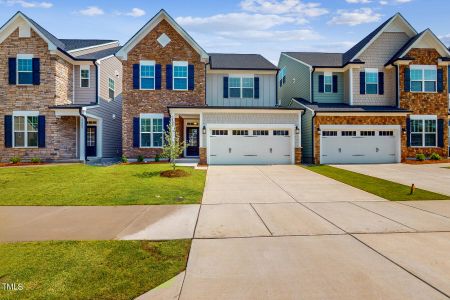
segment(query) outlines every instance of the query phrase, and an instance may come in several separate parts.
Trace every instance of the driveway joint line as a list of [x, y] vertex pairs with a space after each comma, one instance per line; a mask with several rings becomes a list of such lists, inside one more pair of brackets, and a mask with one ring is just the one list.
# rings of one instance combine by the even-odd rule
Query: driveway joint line
[[[398, 204], [399, 204], [409, 207], [413, 208], [429, 213], [439, 216], [444, 217], [450, 219], [450, 217], [446, 216], [447, 215], [442, 215], [438, 213], [434, 212], [421, 208], [406, 204], [407, 203], [403, 203], [399, 201]], [[447, 201], [445, 200], [436, 200], [439, 201]], [[423, 200], [421, 201], [425, 201], [427, 200]], [[432, 201], [431, 199], [430, 201]]]
[[269, 229], [268, 225], [265, 223], [263, 219], [260, 215], [256, 209], [252, 204], [251, 202], [250, 205], [255, 212], [256, 214], [264, 225], [270, 234], [272, 236], [273, 236], [273, 232]]
[[129, 228], [130, 228], [133, 223], [139, 218], [147, 212], [152, 207], [145, 207], [138, 215], [130, 220], [126, 226], [115, 235], [114, 240], [118, 240], [119, 237], [121, 233], [125, 231]]

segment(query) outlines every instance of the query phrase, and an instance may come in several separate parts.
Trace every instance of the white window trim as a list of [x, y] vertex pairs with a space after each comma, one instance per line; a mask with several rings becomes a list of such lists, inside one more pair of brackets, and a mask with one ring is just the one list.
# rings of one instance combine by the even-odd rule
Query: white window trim
[[[437, 93], [437, 66], [435, 65], [411, 65], [409, 70], [421, 70], [422, 72], [422, 81], [421, 79], [422, 85], [422, 91], [412, 91], [412, 82], [415, 81], [420, 81], [418, 80], [412, 80], [411, 75], [410, 78], [410, 92], [415, 93]], [[425, 70], [432, 70], [436, 71], [436, 80], [426, 80], [425, 77]], [[425, 82], [435, 82], [436, 91], [425, 91]]]
[[[189, 71], [188, 62], [186, 61], [173, 61], [172, 83], [173, 90], [178, 91], [187, 91], [189, 88]], [[175, 87], [175, 66], [187, 67], [186, 68], [186, 77], [176, 77], [176, 78], [181, 79], [186, 79], [186, 89], [176, 89]]]
[[[18, 60], [21, 59], [26, 59], [31, 60], [35, 57], [34, 56], [33, 54], [17, 54], [16, 61], [17, 59], [16, 68], [16, 85], [25, 86], [29, 86], [33, 85], [33, 83], [29, 84], [21, 84], [19, 81], [19, 65]], [[33, 73], [33, 69], [30, 71], [32, 72], [26, 71], [27, 72], [21, 71], [21, 73]]]
[[[367, 95], [378, 95], [379, 93], [379, 79], [378, 75], [379, 71], [377, 68], [365, 68], [365, 75], [366, 73], [365, 80], [365, 90]], [[377, 85], [377, 92], [375, 94], [371, 94], [367, 93], [367, 85], [370, 84], [375, 84], [373, 83], [368, 83], [367, 80], [367, 73], [376, 73]]]
[[[231, 78], [239, 78], [240, 80], [240, 97], [231, 97], [230, 89], [231, 89], [230, 85], [228, 85], [228, 92], [229, 98], [236, 99], [255, 99], [254, 96], [255, 96], [254, 93], [255, 88], [254, 85], [254, 81], [255, 75], [253, 74], [229, 74], [228, 76], [229, 80]], [[243, 97], [243, 88], [244, 90], [243, 83], [243, 79], [245, 78], [252, 78], [253, 80], [252, 93], [252, 97]]]
[[[331, 72], [325, 72], [323, 73], [324, 77], [324, 83], [323, 87], [324, 93], [328, 94], [332, 94], [333, 92], [333, 73]], [[327, 92], [326, 89], [326, 82], [325, 78], [327, 77], [331, 77], [331, 88], [330, 92]]]
[[[156, 62], [152, 60], [142, 60], [141, 62], [140, 60], [139, 71], [139, 89], [142, 90], [155, 90], [156, 86], [156, 80], [155, 82], [156, 72]], [[154, 70], [154, 75], [152, 78], [151, 76], [145, 77], [142, 76], [142, 66], [153, 66]], [[142, 78], [154, 79], [153, 80], [153, 88], [142, 88]]]
[[[36, 111], [14, 111], [12, 117], [13, 117], [12, 124], [12, 138], [13, 148], [22, 149], [26, 148], [27, 149], [35, 149], [39, 147], [39, 141], [37, 146], [28, 146], [28, 136], [27, 121], [27, 117], [38, 117], [40, 112]], [[16, 117], [23, 117], [25, 118], [24, 131], [23, 130], [24, 136], [24, 146], [15, 146], [15, 127], [14, 129], [15, 122], [14, 118]], [[36, 131], [38, 135], [39, 137], [39, 130]]]
[[[418, 120], [422, 121], [422, 146], [409, 146], [412, 148], [439, 148], [438, 145], [438, 133], [439, 135], [438, 128], [438, 120], [436, 115], [411, 115], [410, 117], [410, 121], [413, 120]], [[428, 120], [434, 120], [436, 123], [436, 130], [434, 133], [436, 137], [435, 146], [425, 146], [425, 135], [428, 134], [433, 134], [433, 132], [426, 132], [425, 129], [425, 121]], [[410, 134], [410, 140], [412, 143], [412, 134], [419, 134], [419, 132], [413, 132], [411, 127]]]
[[111, 89], [110, 84], [111, 80], [113, 82], [113, 86], [112, 90], [114, 94], [114, 98], [113, 96], [112, 101], [115, 97], [115, 80], [113, 78], [109, 77], [108, 80], [108, 98], [112, 99], [109, 96], [109, 92]]
[[[140, 113], [139, 130], [139, 147], [145, 149], [159, 149], [163, 148], [164, 144], [164, 114]], [[162, 146], [158, 147], [150, 146], [142, 146], [142, 133], [150, 133], [150, 142], [152, 146], [153, 144], [153, 133], [160, 133], [158, 132], [153, 132], [153, 119], [161, 119], [162, 121]], [[141, 132], [141, 125], [142, 119], [150, 119], [151, 121], [151, 131], [149, 132]]]
[[[90, 88], [91, 76], [91, 70], [90, 65], [80, 65], [80, 88]], [[82, 81], [83, 79], [87, 79], [88, 81], [88, 85], [87, 87], [83, 87], [82, 85]], [[83, 78], [82, 75], [82, 71], [88, 71], [88, 78]]]

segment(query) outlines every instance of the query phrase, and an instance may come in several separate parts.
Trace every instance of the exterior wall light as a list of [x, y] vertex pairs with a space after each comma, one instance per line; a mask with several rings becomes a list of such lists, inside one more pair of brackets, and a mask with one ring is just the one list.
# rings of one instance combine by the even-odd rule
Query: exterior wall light
[[203, 126], [202, 131], [203, 134], [206, 134], [206, 126]]
[[300, 132], [300, 130], [298, 126], [296, 126], [295, 131], [296, 134], [298, 135]]

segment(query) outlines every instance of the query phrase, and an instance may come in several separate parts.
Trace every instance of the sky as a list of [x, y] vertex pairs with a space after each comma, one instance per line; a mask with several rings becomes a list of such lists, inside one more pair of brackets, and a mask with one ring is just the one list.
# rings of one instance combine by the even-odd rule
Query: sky
[[94, 38], [119, 40], [123, 44], [132, 36], [154, 15], [163, 8], [208, 52], [237, 53], [260, 53], [276, 64], [281, 51], [307, 51], [342, 52], [347, 50], [385, 20], [398, 12], [402, 13], [411, 24], [419, 31], [429, 28], [448, 45], [450, 45], [450, 19], [448, 15], [450, 8], [450, 0], [265, 0], [224, 0], [220, 1], [206, 0], [162, 0], [92, 1], [82, 0], [72, 1], [50, 0], [0, 0], [0, 23], [4, 23], [16, 12], [20, 10], [32, 18], [58, 38]]

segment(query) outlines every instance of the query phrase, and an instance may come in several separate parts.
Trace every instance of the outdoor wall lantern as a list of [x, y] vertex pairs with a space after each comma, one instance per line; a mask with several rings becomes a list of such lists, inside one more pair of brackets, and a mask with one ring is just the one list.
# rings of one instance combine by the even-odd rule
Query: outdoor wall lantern
[[203, 134], [206, 134], [206, 126], [203, 126], [202, 131]]
[[300, 132], [300, 130], [298, 126], [296, 126], [295, 131], [296, 134], [298, 135]]

